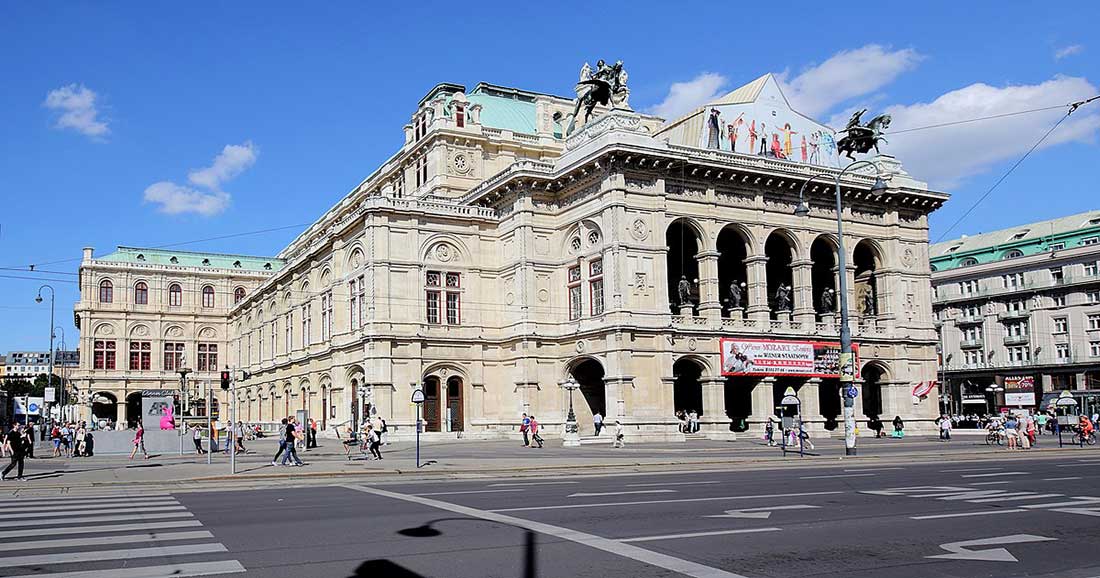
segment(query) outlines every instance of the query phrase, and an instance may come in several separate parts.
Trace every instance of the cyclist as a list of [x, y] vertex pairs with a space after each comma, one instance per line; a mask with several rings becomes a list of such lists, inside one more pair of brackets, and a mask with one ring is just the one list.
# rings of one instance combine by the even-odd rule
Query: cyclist
[[1093, 425], [1088, 416], [1083, 415], [1079, 416], [1078, 431], [1080, 438], [1084, 441], [1086, 441], [1094, 431]]

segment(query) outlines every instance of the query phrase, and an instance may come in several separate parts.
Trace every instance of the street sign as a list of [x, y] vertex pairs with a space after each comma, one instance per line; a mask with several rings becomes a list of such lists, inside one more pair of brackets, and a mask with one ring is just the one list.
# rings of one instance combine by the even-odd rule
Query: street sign
[[419, 404], [425, 402], [425, 397], [423, 391], [419, 389], [415, 389], [412, 394], [412, 403]]
[[839, 381], [849, 383], [855, 380], [855, 365], [854, 354], [851, 352], [841, 352], [838, 357], [839, 375]]
[[844, 390], [844, 394], [846, 398], [854, 399], [858, 397], [858, 389], [854, 386], [849, 384]]
[[44, 392], [44, 403], [52, 403], [56, 402], [56, 387], [45, 387]]

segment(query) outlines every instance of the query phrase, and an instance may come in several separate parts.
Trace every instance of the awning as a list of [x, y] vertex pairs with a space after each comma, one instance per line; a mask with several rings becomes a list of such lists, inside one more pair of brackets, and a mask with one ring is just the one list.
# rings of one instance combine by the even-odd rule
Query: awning
[[963, 404], [977, 404], [986, 405], [988, 402], [985, 400], [969, 399], [964, 399], [960, 402]]

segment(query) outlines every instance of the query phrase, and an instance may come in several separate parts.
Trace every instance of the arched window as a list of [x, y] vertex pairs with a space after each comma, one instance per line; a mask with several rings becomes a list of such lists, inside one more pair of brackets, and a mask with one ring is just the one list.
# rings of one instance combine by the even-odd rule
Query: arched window
[[959, 267], [965, 267], [974, 266], [978, 264], [977, 259], [971, 257], [964, 259], [959, 263]]
[[147, 283], [138, 281], [135, 286], [134, 291], [134, 303], [140, 305], [146, 305], [148, 302], [148, 292]]
[[234, 291], [234, 304], [238, 303], [244, 299], [245, 295], [245, 289], [242, 287], [237, 287]]
[[175, 282], [168, 287], [169, 297], [169, 306], [178, 307], [182, 305], [182, 289], [180, 285]]
[[99, 302], [104, 303], [113, 303], [113, 285], [111, 281], [104, 279], [99, 285]]
[[1018, 249], [1011, 249], [1013, 250], [1006, 251], [1002, 257], [1002, 259], [1011, 259], [1023, 257], [1024, 255], [1022, 251]]
[[215, 294], [213, 286], [204, 286], [202, 290], [202, 306], [205, 308], [213, 308], [215, 301]]

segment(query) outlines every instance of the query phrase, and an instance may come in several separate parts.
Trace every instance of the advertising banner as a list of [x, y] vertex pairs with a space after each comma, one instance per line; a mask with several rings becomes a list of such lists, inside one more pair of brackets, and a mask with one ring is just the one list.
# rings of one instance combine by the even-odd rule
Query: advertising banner
[[1036, 404], [1034, 385], [1034, 378], [1031, 376], [1005, 376], [1003, 379], [1003, 386], [1005, 390], [1005, 404], [1009, 406], [1032, 406]]
[[[749, 339], [722, 338], [720, 342], [722, 367], [722, 374], [728, 376], [744, 375], [751, 376], [776, 376], [789, 375], [809, 377], [834, 378], [840, 377], [840, 345], [836, 342], [796, 341]], [[858, 344], [853, 344], [853, 363], [855, 375], [858, 379]]]
[[44, 403], [56, 403], [56, 387], [44, 387]]
[[28, 414], [34, 416], [41, 416], [45, 398], [41, 397], [13, 396], [14, 406], [14, 415], [23, 415]]

